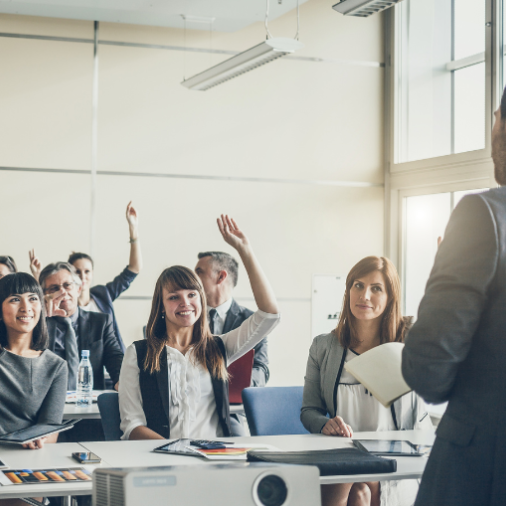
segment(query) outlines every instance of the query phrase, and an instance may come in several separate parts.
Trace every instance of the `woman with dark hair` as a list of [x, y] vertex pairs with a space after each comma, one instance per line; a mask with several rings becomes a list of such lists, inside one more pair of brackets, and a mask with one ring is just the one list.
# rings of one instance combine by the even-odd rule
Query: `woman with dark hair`
[[238, 328], [221, 336], [212, 336], [208, 325], [206, 299], [201, 282], [196, 274], [186, 267], [174, 266], [163, 271], [156, 284], [145, 340], [135, 342], [127, 349], [122, 366], [119, 383], [119, 399], [123, 439], [152, 439], [185, 438], [210, 439], [231, 434], [228, 398], [227, 366], [255, 347], [279, 322], [277, 301], [245, 235], [240, 230], [234, 220], [222, 215], [217, 224], [225, 241], [237, 250], [247, 271], [258, 310]]
[[9, 274], [16, 273], [18, 272], [18, 270], [15, 262], [13, 258], [9, 256], [0, 256], [0, 278], [1, 278]]
[[[393, 264], [387, 258], [371, 256], [363, 259], [352, 268], [346, 279], [346, 289], [342, 310], [337, 328], [330, 333], [318, 336], [314, 339], [310, 349], [305, 379], [301, 421], [308, 431], [333, 436], [352, 437], [354, 431], [384, 431], [393, 430], [430, 429], [432, 425], [423, 401], [413, 392], [395, 401], [390, 409], [383, 406], [349, 373], [344, 368], [344, 364], [359, 355], [379, 345], [390, 342], [403, 342], [412, 318], [402, 318], [400, 280]], [[322, 485], [322, 505], [327, 506], [412, 505], [419, 485], [414, 480]]]
[[[110, 314], [113, 320], [113, 326], [119, 345], [124, 353], [125, 348], [115, 316], [113, 301], [126, 291], [142, 269], [142, 258], [139, 240], [138, 225], [138, 213], [130, 201], [126, 210], [126, 217], [129, 227], [129, 236], [130, 250], [129, 263], [119, 275], [105, 285], [98, 285], [92, 286], [94, 266], [93, 258], [86, 253], [74, 252], [69, 256], [68, 261], [75, 269], [82, 282], [78, 305], [87, 311]], [[30, 253], [30, 267], [35, 278], [39, 277], [42, 266], [33, 249]]]
[[[0, 434], [6, 434], [38, 423], [61, 424], [66, 395], [67, 381], [67, 366], [65, 361], [47, 349], [48, 345], [48, 336], [42, 290], [34, 278], [27, 273], [14, 273], [0, 279]], [[28, 443], [25, 447], [32, 449], [42, 448], [45, 442], [56, 442], [57, 434]]]

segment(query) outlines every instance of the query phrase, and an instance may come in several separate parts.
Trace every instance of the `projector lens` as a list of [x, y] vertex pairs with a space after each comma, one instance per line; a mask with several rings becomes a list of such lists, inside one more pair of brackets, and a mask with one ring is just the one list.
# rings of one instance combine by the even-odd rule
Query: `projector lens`
[[287, 496], [287, 488], [283, 479], [275, 475], [268, 475], [261, 480], [258, 484], [257, 491], [258, 498], [261, 504], [265, 506], [281, 506], [285, 503]]

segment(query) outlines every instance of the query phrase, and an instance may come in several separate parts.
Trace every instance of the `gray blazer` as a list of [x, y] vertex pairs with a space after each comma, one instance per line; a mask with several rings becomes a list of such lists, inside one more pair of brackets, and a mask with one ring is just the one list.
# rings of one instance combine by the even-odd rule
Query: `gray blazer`
[[[328, 420], [327, 414], [332, 418], [339, 414], [339, 406], [337, 406], [337, 389], [344, 364], [345, 350], [340, 344], [334, 332], [318, 336], [314, 339], [310, 349], [306, 372], [301, 413], [301, 420], [305, 428], [312, 433], [319, 433]], [[417, 395], [413, 393], [402, 397], [393, 404], [394, 421], [399, 430], [424, 429], [433, 428], [424, 403]]]
[[467, 196], [458, 204], [451, 217], [437, 255], [419, 310], [418, 319], [408, 335], [403, 353], [403, 374], [408, 384], [430, 402], [450, 401], [437, 430], [437, 438], [424, 474], [416, 505], [446, 506], [459, 505], [473, 506], [502, 505], [506, 503], [506, 296], [506, 186], [485, 193]]

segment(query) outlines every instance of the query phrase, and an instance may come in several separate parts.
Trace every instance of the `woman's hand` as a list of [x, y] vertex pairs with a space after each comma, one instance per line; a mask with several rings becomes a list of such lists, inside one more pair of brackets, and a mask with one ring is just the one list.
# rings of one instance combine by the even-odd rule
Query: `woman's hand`
[[32, 441], [21, 446], [26, 449], [30, 449], [34, 450], [35, 449], [42, 449], [47, 438], [46, 437], [42, 437], [42, 438]]
[[336, 417], [329, 419], [323, 428], [321, 433], [325, 435], [334, 436], [346, 437], [350, 438], [354, 435], [351, 426], [347, 425], [344, 421], [340, 416], [336, 416]]
[[[133, 230], [137, 231], [138, 225], [138, 213], [132, 204], [132, 201], [130, 201], [127, 206], [126, 213], [126, 217], [131, 231]], [[135, 239], [138, 237], [131, 237], [131, 239]]]
[[249, 247], [249, 242], [246, 236], [239, 228], [234, 220], [227, 215], [221, 215], [221, 217], [217, 219], [218, 226], [224, 240], [235, 249], [239, 251]]
[[36, 255], [35, 253], [35, 249], [29, 250], [30, 269], [34, 278], [38, 281], [42, 268], [40, 260]]

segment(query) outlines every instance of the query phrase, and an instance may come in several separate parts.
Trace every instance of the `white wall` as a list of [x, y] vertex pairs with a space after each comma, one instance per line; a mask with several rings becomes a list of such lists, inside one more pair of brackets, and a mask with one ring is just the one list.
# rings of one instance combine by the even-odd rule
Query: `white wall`
[[[311, 0], [301, 7], [301, 40], [306, 46], [299, 56], [318, 57], [328, 61], [279, 60], [206, 92], [191, 92], [180, 85], [186, 66], [186, 77], [224, 59], [223, 55], [99, 45], [98, 170], [118, 173], [97, 177], [96, 283], [108, 282], [128, 261], [128, 232], [124, 217], [125, 204], [132, 199], [140, 210], [141, 234], [145, 268], [128, 292], [114, 304], [125, 343], [140, 338], [151, 305], [147, 299], [162, 268], [178, 263], [194, 267], [198, 251], [213, 249], [231, 250], [221, 240], [214, 221], [221, 212], [231, 213], [248, 233], [280, 300], [284, 320], [270, 339], [271, 385], [302, 384], [310, 341], [311, 274], [315, 273], [344, 274], [363, 256], [383, 253], [383, 188], [344, 188], [328, 184], [301, 184], [298, 180], [382, 182], [383, 69], [362, 63], [382, 61], [382, 16], [365, 19], [346, 18], [332, 11], [327, 1]], [[0, 167], [16, 167], [91, 170], [91, 150], [93, 51], [92, 44], [0, 38], [0, 139]], [[71, 250], [90, 250], [90, 175], [0, 170], [0, 254], [13, 254], [21, 269], [28, 269], [27, 250], [35, 245], [45, 262], [65, 259]], [[0, 32], [93, 38], [93, 23], [0, 15]], [[182, 30], [110, 24], [100, 24], [100, 40], [183, 46]], [[257, 23], [238, 33], [213, 33], [212, 48], [240, 51], [264, 39], [263, 26]], [[296, 25], [293, 12], [270, 24], [272, 34], [292, 36]], [[240, 304], [255, 307], [243, 269], [236, 294]], [[188, 31], [187, 46], [210, 48], [209, 33]], [[202, 179], [146, 177], [124, 173], [200, 175]], [[283, 182], [208, 179], [214, 176], [241, 178], [277, 178]]]

